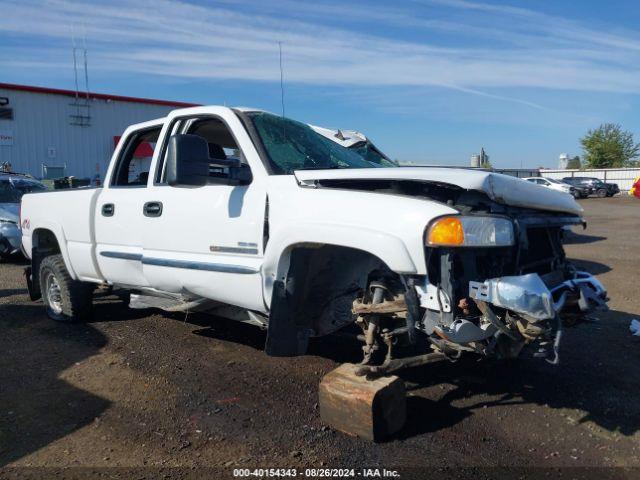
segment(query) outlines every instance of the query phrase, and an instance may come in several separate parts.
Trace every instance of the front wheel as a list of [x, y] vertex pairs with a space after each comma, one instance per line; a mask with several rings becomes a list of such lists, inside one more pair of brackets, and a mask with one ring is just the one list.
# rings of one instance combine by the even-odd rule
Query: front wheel
[[607, 191], [604, 189], [601, 189], [597, 190], [596, 194], [598, 198], [605, 198], [607, 195]]
[[58, 254], [45, 257], [40, 264], [39, 277], [41, 292], [47, 314], [52, 320], [71, 323], [85, 320], [89, 315], [92, 307], [93, 285], [71, 279], [62, 257]]

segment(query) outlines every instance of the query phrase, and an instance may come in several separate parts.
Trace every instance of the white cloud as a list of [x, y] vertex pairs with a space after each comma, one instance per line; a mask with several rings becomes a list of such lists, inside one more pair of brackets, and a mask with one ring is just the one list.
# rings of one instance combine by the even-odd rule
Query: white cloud
[[[405, 7], [372, 7], [346, 2], [309, 5], [289, 0], [266, 2], [218, 2], [211, 6], [200, 6], [173, 0], [98, 3], [61, 0], [5, 0], [0, 18], [0, 36], [10, 37], [22, 46], [0, 47], [0, 59], [5, 66], [27, 65], [44, 71], [69, 63], [72, 30], [78, 38], [86, 31], [92, 71], [111, 74], [154, 75], [182, 78], [279, 81], [277, 41], [283, 41], [286, 82], [300, 84], [354, 86], [442, 87], [504, 101], [514, 101], [535, 108], [544, 108], [527, 100], [485, 92], [490, 89], [530, 88], [609, 92], [638, 93], [640, 89], [640, 41], [636, 34], [628, 32], [604, 33], [599, 29], [521, 8], [459, 0], [422, 0]], [[403, 28], [413, 33], [406, 38], [429, 37], [422, 40], [400, 40], [391, 33]], [[376, 25], [365, 35], [352, 27], [366, 24]], [[472, 15], [446, 15], [452, 11]]]

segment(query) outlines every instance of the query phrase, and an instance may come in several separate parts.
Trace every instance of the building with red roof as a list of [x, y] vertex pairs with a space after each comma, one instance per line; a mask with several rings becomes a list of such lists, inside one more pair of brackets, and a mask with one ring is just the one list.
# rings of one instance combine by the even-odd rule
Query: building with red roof
[[[0, 164], [10, 163], [13, 171], [27, 173], [39, 178], [53, 178], [61, 176], [74, 176], [84, 178], [103, 178], [111, 156], [121, 134], [131, 124], [162, 117], [172, 110], [197, 105], [183, 102], [49, 88], [33, 86], [0, 83]], [[156, 145], [146, 144], [136, 151], [136, 155], [144, 158], [152, 155]]]

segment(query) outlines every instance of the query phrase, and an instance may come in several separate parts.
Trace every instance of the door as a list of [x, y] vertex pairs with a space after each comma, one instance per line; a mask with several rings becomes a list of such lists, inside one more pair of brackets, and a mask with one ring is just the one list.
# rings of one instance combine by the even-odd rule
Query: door
[[142, 267], [143, 239], [143, 207], [147, 195], [146, 191], [152, 158], [162, 125], [156, 122], [147, 124], [136, 130], [125, 133], [121, 140], [107, 175], [107, 182], [96, 203], [95, 212], [95, 228], [96, 258], [103, 277], [111, 283], [132, 286], [148, 286]]
[[[256, 177], [247, 185], [224, 185], [229, 170], [210, 166], [211, 184], [195, 188], [173, 187], [166, 184], [164, 176], [164, 149], [158, 157], [154, 184], [145, 191], [145, 203], [155, 209], [144, 218], [144, 275], [151, 286], [160, 290], [203, 297], [249, 309], [263, 311], [261, 266], [263, 257], [263, 239], [266, 198], [264, 177]], [[244, 151], [253, 145], [241, 145], [228, 125], [232, 121], [237, 128], [243, 128], [231, 109], [224, 109], [217, 115], [208, 114], [177, 118], [168, 126], [165, 144], [171, 132], [197, 135], [205, 139], [209, 146], [209, 156], [211, 160], [236, 158], [247, 164]]]

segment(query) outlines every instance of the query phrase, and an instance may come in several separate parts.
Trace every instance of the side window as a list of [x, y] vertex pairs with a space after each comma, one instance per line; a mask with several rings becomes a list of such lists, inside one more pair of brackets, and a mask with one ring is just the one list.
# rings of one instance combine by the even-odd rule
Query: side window
[[[172, 133], [180, 133], [200, 136], [207, 141], [209, 152], [209, 157], [213, 163], [210, 165], [209, 174], [211, 178], [225, 178], [229, 177], [229, 169], [224, 167], [220, 167], [213, 164], [216, 160], [229, 160], [236, 159], [246, 164], [244, 157], [232, 134], [227, 126], [221, 119], [214, 117], [205, 117], [203, 118], [194, 118], [181, 121], [177, 128], [172, 129]], [[158, 168], [158, 176], [156, 180], [159, 183], [166, 183], [164, 166], [165, 162], [166, 150], [165, 150], [162, 161], [162, 165]]]
[[158, 126], [135, 133], [128, 138], [115, 167], [112, 177], [110, 185], [116, 187], [126, 187], [130, 186], [143, 187], [147, 185], [151, 162], [153, 155], [162, 126]]

